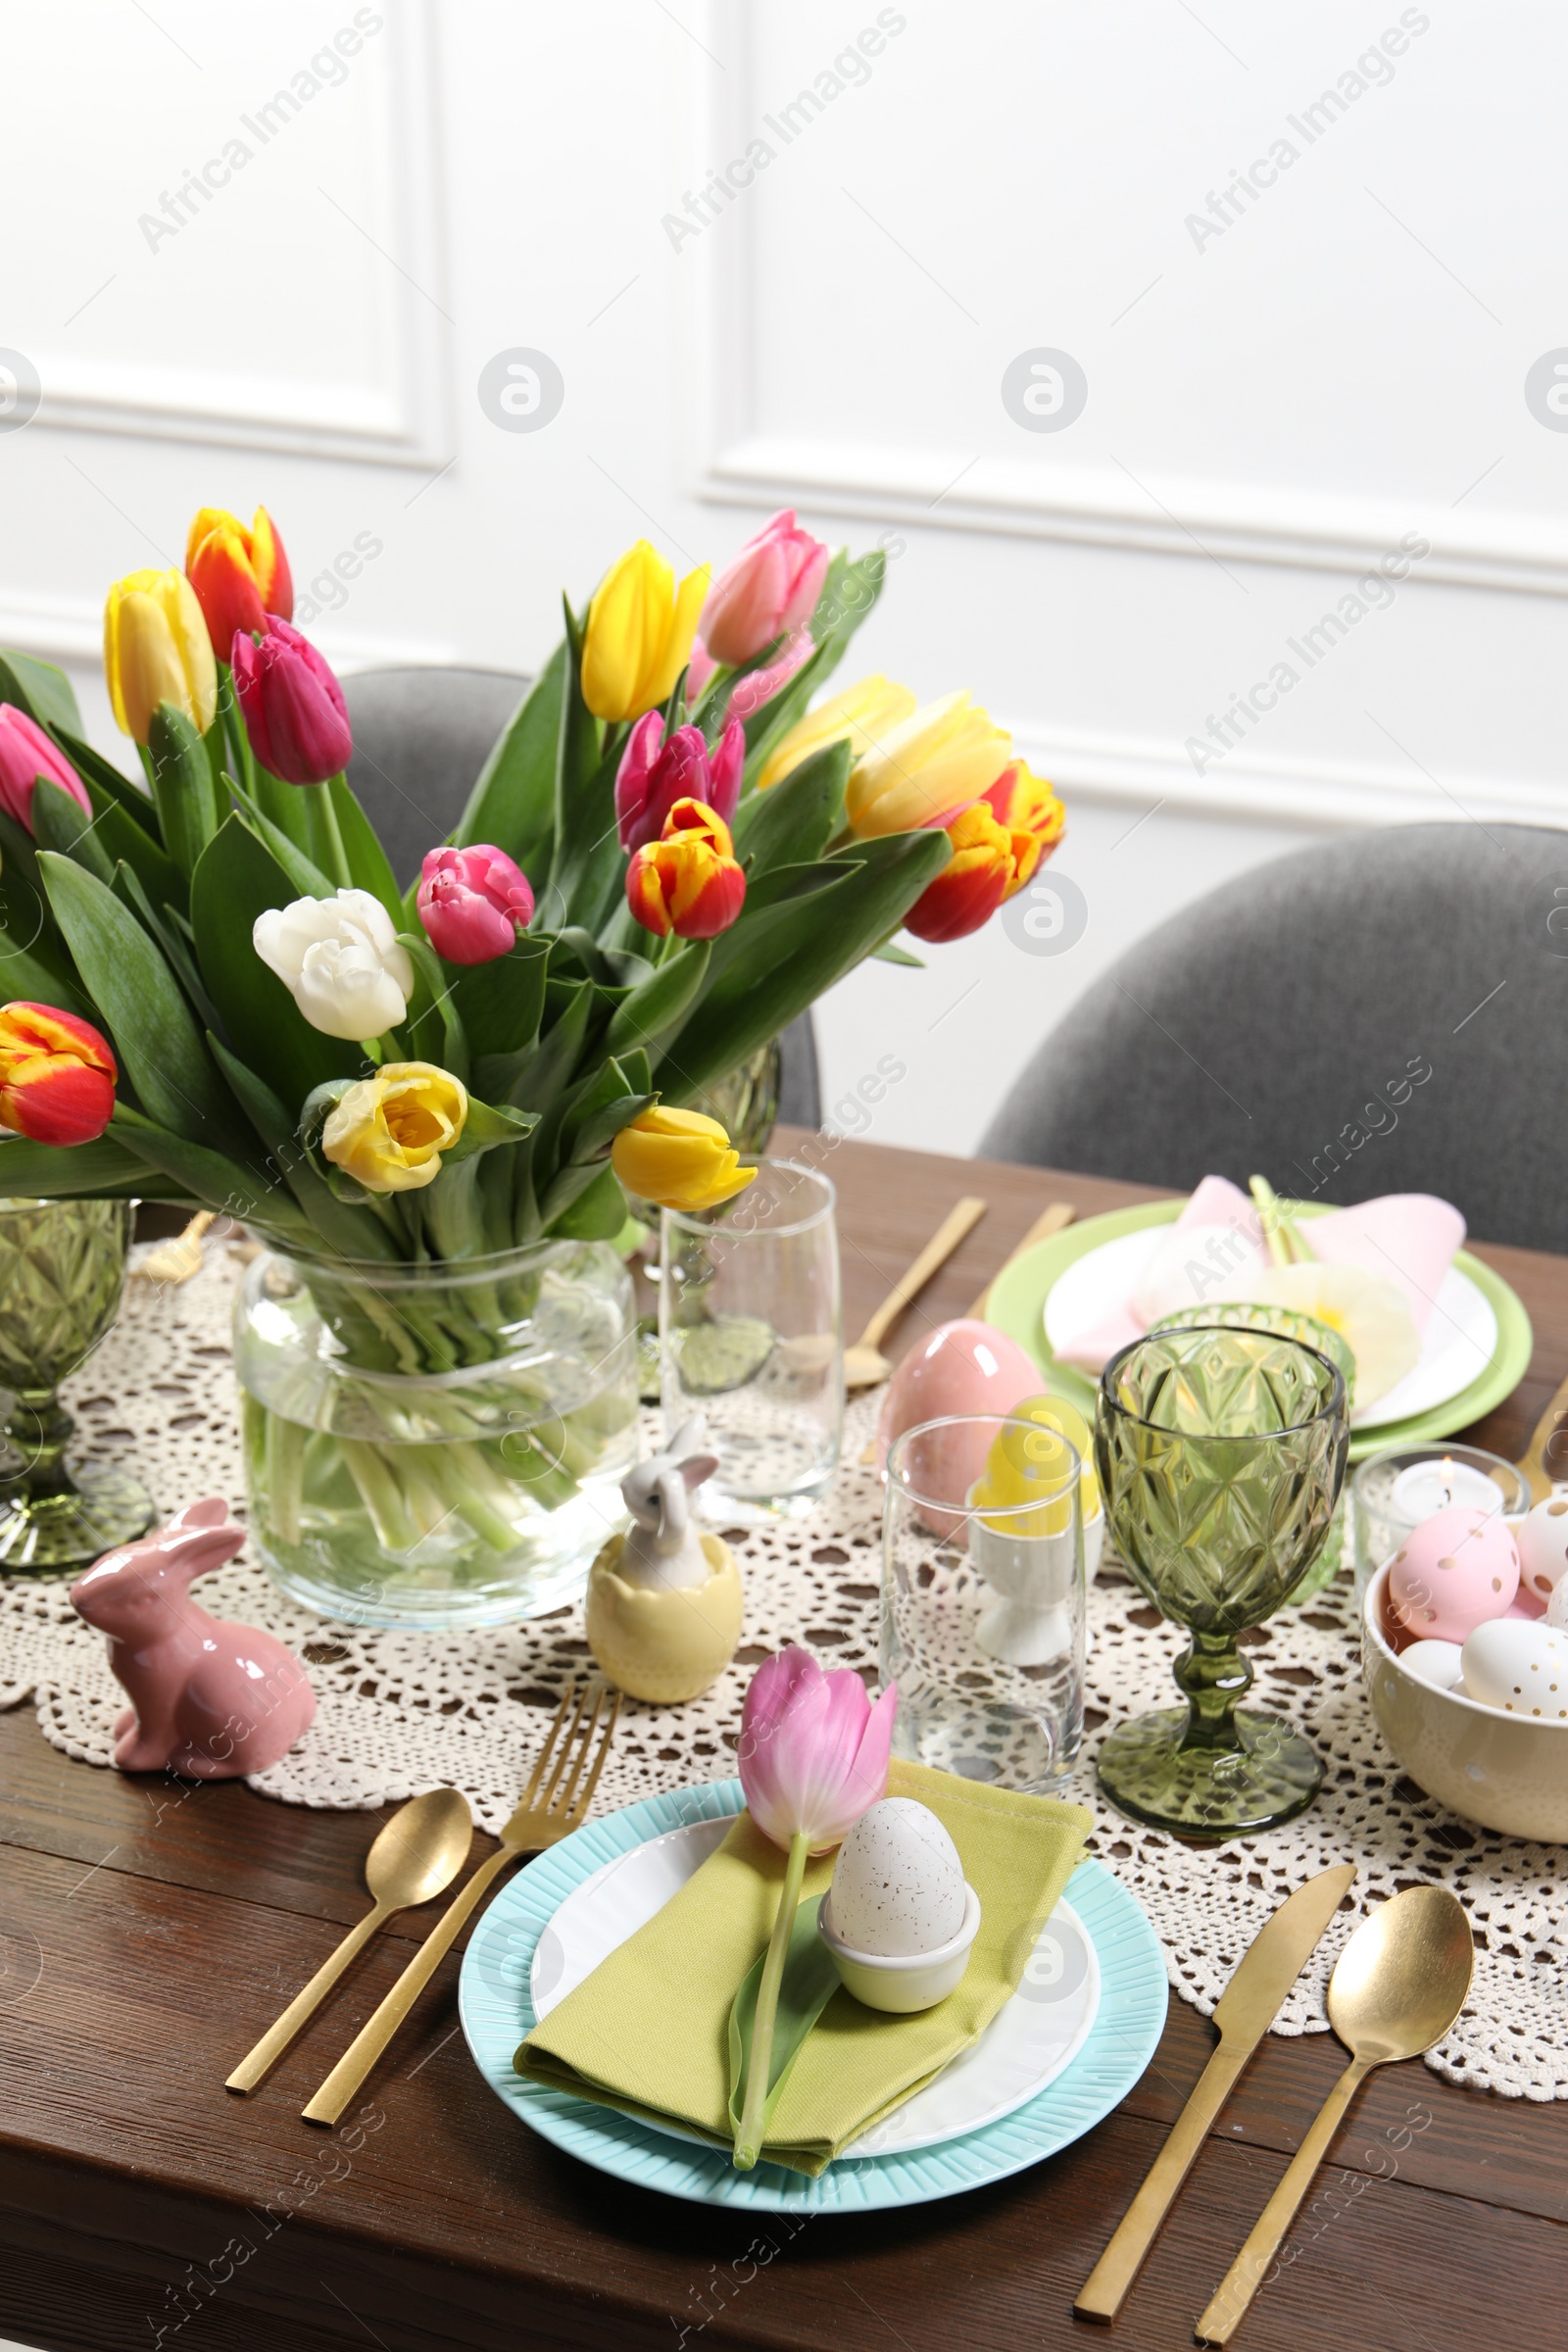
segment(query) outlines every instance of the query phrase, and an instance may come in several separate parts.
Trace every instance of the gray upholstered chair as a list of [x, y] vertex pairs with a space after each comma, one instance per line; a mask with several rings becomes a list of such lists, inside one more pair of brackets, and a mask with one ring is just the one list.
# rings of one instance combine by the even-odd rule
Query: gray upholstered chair
[[[384, 668], [351, 674], [342, 680], [355, 742], [347, 778], [380, 835], [400, 883], [406, 886], [418, 871], [422, 856], [456, 826], [489, 750], [520, 700], [529, 680], [521, 674], [475, 668], [432, 666]], [[783, 1032], [780, 1119], [814, 1127], [820, 1120], [818, 1069], [813, 1029], [808, 1012]]]
[[1431, 1190], [1456, 1202], [1477, 1238], [1568, 1252], [1568, 831], [1462, 820], [1348, 833], [1248, 871], [1186, 908], [1119, 958], [1037, 1051], [981, 1144], [994, 1156], [1186, 1189], [1211, 1169], [1242, 1182], [1258, 1170], [1282, 1193], [1345, 1204], [1391, 1191]]

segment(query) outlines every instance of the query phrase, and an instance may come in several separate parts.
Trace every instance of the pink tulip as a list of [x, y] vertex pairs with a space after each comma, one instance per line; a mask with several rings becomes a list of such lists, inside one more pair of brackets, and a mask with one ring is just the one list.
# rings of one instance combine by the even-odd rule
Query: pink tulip
[[[744, 721], [765, 705], [816, 651], [809, 630], [803, 626], [789, 638], [771, 664], [747, 672], [737, 679], [727, 702], [728, 717]], [[717, 667], [700, 638], [694, 644], [689, 669], [687, 693], [694, 701], [699, 698]]]
[[727, 826], [738, 802], [745, 757], [744, 729], [732, 718], [715, 751], [710, 753], [701, 728], [690, 724], [680, 726], [663, 742], [663, 716], [651, 710], [633, 726], [616, 779], [615, 800], [621, 847], [631, 853], [661, 838], [667, 818], [676, 802], [692, 798], [714, 811]]
[[493, 845], [476, 845], [464, 849], [436, 849], [424, 855], [416, 902], [420, 920], [438, 954], [448, 962], [467, 966], [485, 963], [506, 955], [532, 918], [535, 902], [529, 881], [510, 857]]
[[779, 635], [796, 630], [810, 618], [816, 605], [829, 563], [829, 549], [798, 525], [793, 509], [779, 512], [740, 553], [710, 588], [698, 628], [708, 653], [715, 661], [735, 666], [753, 659]]
[[345, 769], [352, 750], [352, 737], [343, 691], [328, 663], [299, 631], [274, 613], [267, 616], [268, 632], [258, 644], [248, 632], [235, 631], [230, 655], [233, 683], [253, 752], [261, 766], [273, 775], [299, 786], [321, 784]]
[[31, 834], [31, 807], [37, 779], [42, 776], [68, 793], [90, 818], [92, 811], [88, 793], [69, 761], [32, 718], [14, 705], [0, 703], [0, 808]]
[[886, 1790], [898, 1689], [891, 1684], [873, 1705], [858, 1673], [848, 1668], [825, 1673], [808, 1650], [795, 1645], [767, 1659], [754, 1676], [745, 1700], [736, 1760], [751, 1818], [789, 1857], [759, 1987], [732, 2162], [738, 2171], [755, 2168], [762, 2145], [778, 1996], [808, 1854], [826, 1852], [840, 1843], [853, 1825]]
[[872, 1705], [858, 1673], [847, 1668], [826, 1673], [808, 1650], [793, 1645], [767, 1659], [756, 1672], [746, 1695], [737, 1757], [740, 1776], [751, 1816], [774, 1842], [787, 1849], [797, 1837], [805, 1837], [810, 1853], [823, 1853], [838, 1845], [860, 1815], [885, 1794], [898, 1691], [892, 1684]]

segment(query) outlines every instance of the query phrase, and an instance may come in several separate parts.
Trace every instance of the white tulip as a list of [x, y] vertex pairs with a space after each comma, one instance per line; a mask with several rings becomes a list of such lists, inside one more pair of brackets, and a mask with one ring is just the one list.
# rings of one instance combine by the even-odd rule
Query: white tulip
[[282, 910], [269, 909], [258, 917], [253, 928], [254, 951], [286, 985], [307, 1021], [320, 1032], [346, 1041], [374, 1039], [403, 1019], [414, 988], [414, 970], [407, 951], [399, 944], [390, 916], [377, 898], [359, 889], [340, 889], [332, 899], [301, 898]]

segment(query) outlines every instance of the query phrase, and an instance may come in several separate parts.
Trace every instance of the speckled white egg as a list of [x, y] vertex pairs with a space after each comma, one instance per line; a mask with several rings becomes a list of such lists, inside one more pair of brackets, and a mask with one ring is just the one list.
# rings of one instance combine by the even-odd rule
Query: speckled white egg
[[1568, 1633], [1554, 1630], [1540, 1621], [1502, 1618], [1482, 1623], [1464, 1642], [1462, 1656], [1465, 1694], [1482, 1704], [1506, 1712], [1568, 1726]]
[[1460, 1643], [1443, 1640], [1431, 1639], [1417, 1642], [1399, 1653], [1399, 1663], [1406, 1671], [1436, 1688], [1451, 1690], [1461, 1678], [1463, 1653]]
[[835, 1936], [851, 1949], [881, 1957], [906, 1956], [937, 1949], [959, 1934], [965, 1914], [963, 1868], [951, 1836], [934, 1813], [916, 1800], [890, 1796], [871, 1806], [846, 1835], [835, 1866], [828, 1904], [828, 1921]]
[[1548, 1602], [1568, 1576], [1568, 1497], [1553, 1494], [1536, 1505], [1513, 1526], [1521, 1564], [1521, 1588], [1542, 1602]]

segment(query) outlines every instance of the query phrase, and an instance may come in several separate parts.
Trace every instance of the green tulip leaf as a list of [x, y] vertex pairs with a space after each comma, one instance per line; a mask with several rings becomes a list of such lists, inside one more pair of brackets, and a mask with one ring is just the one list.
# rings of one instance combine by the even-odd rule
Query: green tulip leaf
[[717, 973], [674, 1039], [664, 1041], [658, 1076], [668, 1101], [685, 1103], [748, 1058], [863, 958], [871, 947], [892, 933], [948, 860], [952, 847], [941, 828], [852, 843], [816, 871], [833, 879], [830, 908], [815, 896], [770, 909], [772, 919], [749, 940], [738, 923], [716, 946], [732, 945], [728, 960]]
[[482, 965], [445, 968], [456, 975], [455, 1001], [472, 1056], [515, 1051], [531, 1046], [538, 1035], [544, 1008], [547, 966], [551, 952], [549, 938], [529, 935], [518, 938], [506, 955]]
[[38, 860], [50, 902], [88, 992], [109, 1029], [131, 1086], [149, 1117], [177, 1137], [207, 1146], [211, 1156], [231, 1146], [238, 1128], [234, 1109], [169, 963], [135, 915], [95, 876], [67, 857], [45, 852]]
[[765, 791], [755, 791], [739, 805], [734, 827], [735, 853], [747, 867], [749, 889], [760, 875], [777, 866], [819, 859], [844, 823], [845, 790], [852, 760], [852, 748], [847, 741], [825, 746]]
[[68, 674], [57, 666], [18, 651], [0, 652], [0, 701], [16, 706], [48, 731], [63, 727], [79, 736], [83, 724]]
[[[259, 798], [247, 798], [230, 776], [225, 781], [242, 808], [246, 821], [269, 852], [286, 879], [289, 888], [283, 906], [300, 897], [312, 897], [324, 900], [335, 897], [337, 886], [312, 859], [291, 834], [269, 817]], [[278, 786], [279, 791], [289, 791], [298, 800], [302, 788]]]
[[606, 1050], [613, 1055], [635, 1047], [650, 1047], [678, 1025], [704, 986], [711, 956], [711, 942], [692, 942], [638, 986], [615, 1011], [606, 1037]]
[[626, 1198], [612, 1167], [606, 1163], [589, 1172], [591, 1180], [584, 1189], [544, 1223], [553, 1237], [582, 1240], [613, 1240], [628, 1220]]
[[266, 1148], [268, 1169], [281, 1176], [324, 1246], [347, 1258], [396, 1260], [398, 1253], [389, 1234], [374, 1213], [367, 1215], [345, 1208], [310, 1159], [297, 1134], [295, 1122], [280, 1100], [256, 1073], [238, 1060], [219, 1039], [209, 1036], [209, 1045], [231, 1089]]
[[351, 884], [376, 898], [388, 911], [395, 929], [403, 927], [405, 920], [403, 900], [392, 867], [370, 821], [344, 776], [340, 775], [316, 790], [328, 794], [346, 858]]
[[[798, 1908], [784, 1961], [769, 2066], [769, 2089], [763, 2112], [763, 2137], [805, 2039], [841, 1984], [831, 1954], [817, 1931], [818, 1895], [804, 1902]], [[729, 2072], [729, 2113], [732, 2132], [740, 2128], [759, 1989], [766, 1955], [764, 1950], [744, 1979], [732, 2004], [728, 2025]]]
[[107, 885], [113, 880], [114, 859], [97, 831], [94, 819], [84, 813], [76, 800], [52, 780], [40, 775], [35, 783], [30, 811], [33, 835], [38, 848], [72, 858]]
[[166, 905], [161, 912], [153, 907], [139, 877], [123, 859], [116, 867], [112, 886], [118, 899], [135, 915], [156, 942], [178, 980], [194, 1014], [204, 1030], [220, 1029], [221, 1023], [203, 983], [188, 942], [173, 911]]
[[189, 716], [166, 700], [157, 706], [150, 723], [146, 763], [165, 846], [180, 872], [188, 879], [204, 848], [218, 833], [221, 812], [205, 740]]
[[[34, 951], [21, 947], [4, 927], [0, 925], [0, 998], [9, 1003], [25, 1002], [52, 1006], [91, 1020], [94, 1012], [77, 987], [62, 979]], [[0, 882], [0, 905], [4, 905], [4, 884]]]
[[419, 984], [410, 1004], [407, 1026], [412, 1051], [411, 1057], [436, 1064], [466, 1084], [469, 1075], [470, 1059], [467, 1040], [456, 998], [457, 983], [427, 940], [420, 934], [403, 930], [397, 936], [412, 959]]
[[117, 1140], [152, 1167], [172, 1176], [185, 1192], [219, 1213], [231, 1215], [271, 1231], [286, 1241], [310, 1243], [312, 1228], [277, 1176], [243, 1164], [238, 1159], [198, 1144], [119, 1102], [113, 1114], [112, 1131]]
[[93, 1141], [70, 1146], [43, 1145], [19, 1136], [0, 1141], [0, 1199], [91, 1197], [131, 1198], [146, 1191], [146, 1164], [109, 1134]]
[[452, 1167], [499, 1146], [518, 1144], [539, 1125], [539, 1112], [516, 1110], [509, 1105], [492, 1105], [470, 1097], [463, 1131], [457, 1143], [443, 1154], [443, 1167]]
[[331, 1078], [358, 1074], [362, 1058], [357, 1043], [328, 1038], [306, 1021], [285, 985], [262, 960], [251, 944], [255, 921], [264, 910], [286, 906], [296, 895], [289, 877], [243, 817], [231, 811], [199, 859], [191, 884], [191, 917], [200, 975], [231, 1048], [287, 1106], [300, 1102], [312, 1087]]
[[486, 760], [451, 842], [458, 847], [486, 843], [501, 849], [524, 869], [547, 861], [555, 824], [555, 786], [567, 650], [563, 641], [525, 696]]
[[74, 766], [89, 792], [95, 816], [100, 813], [105, 803], [113, 800], [154, 840], [161, 839], [157, 808], [145, 787], [128, 778], [85, 741], [57, 724], [48, 730]]

